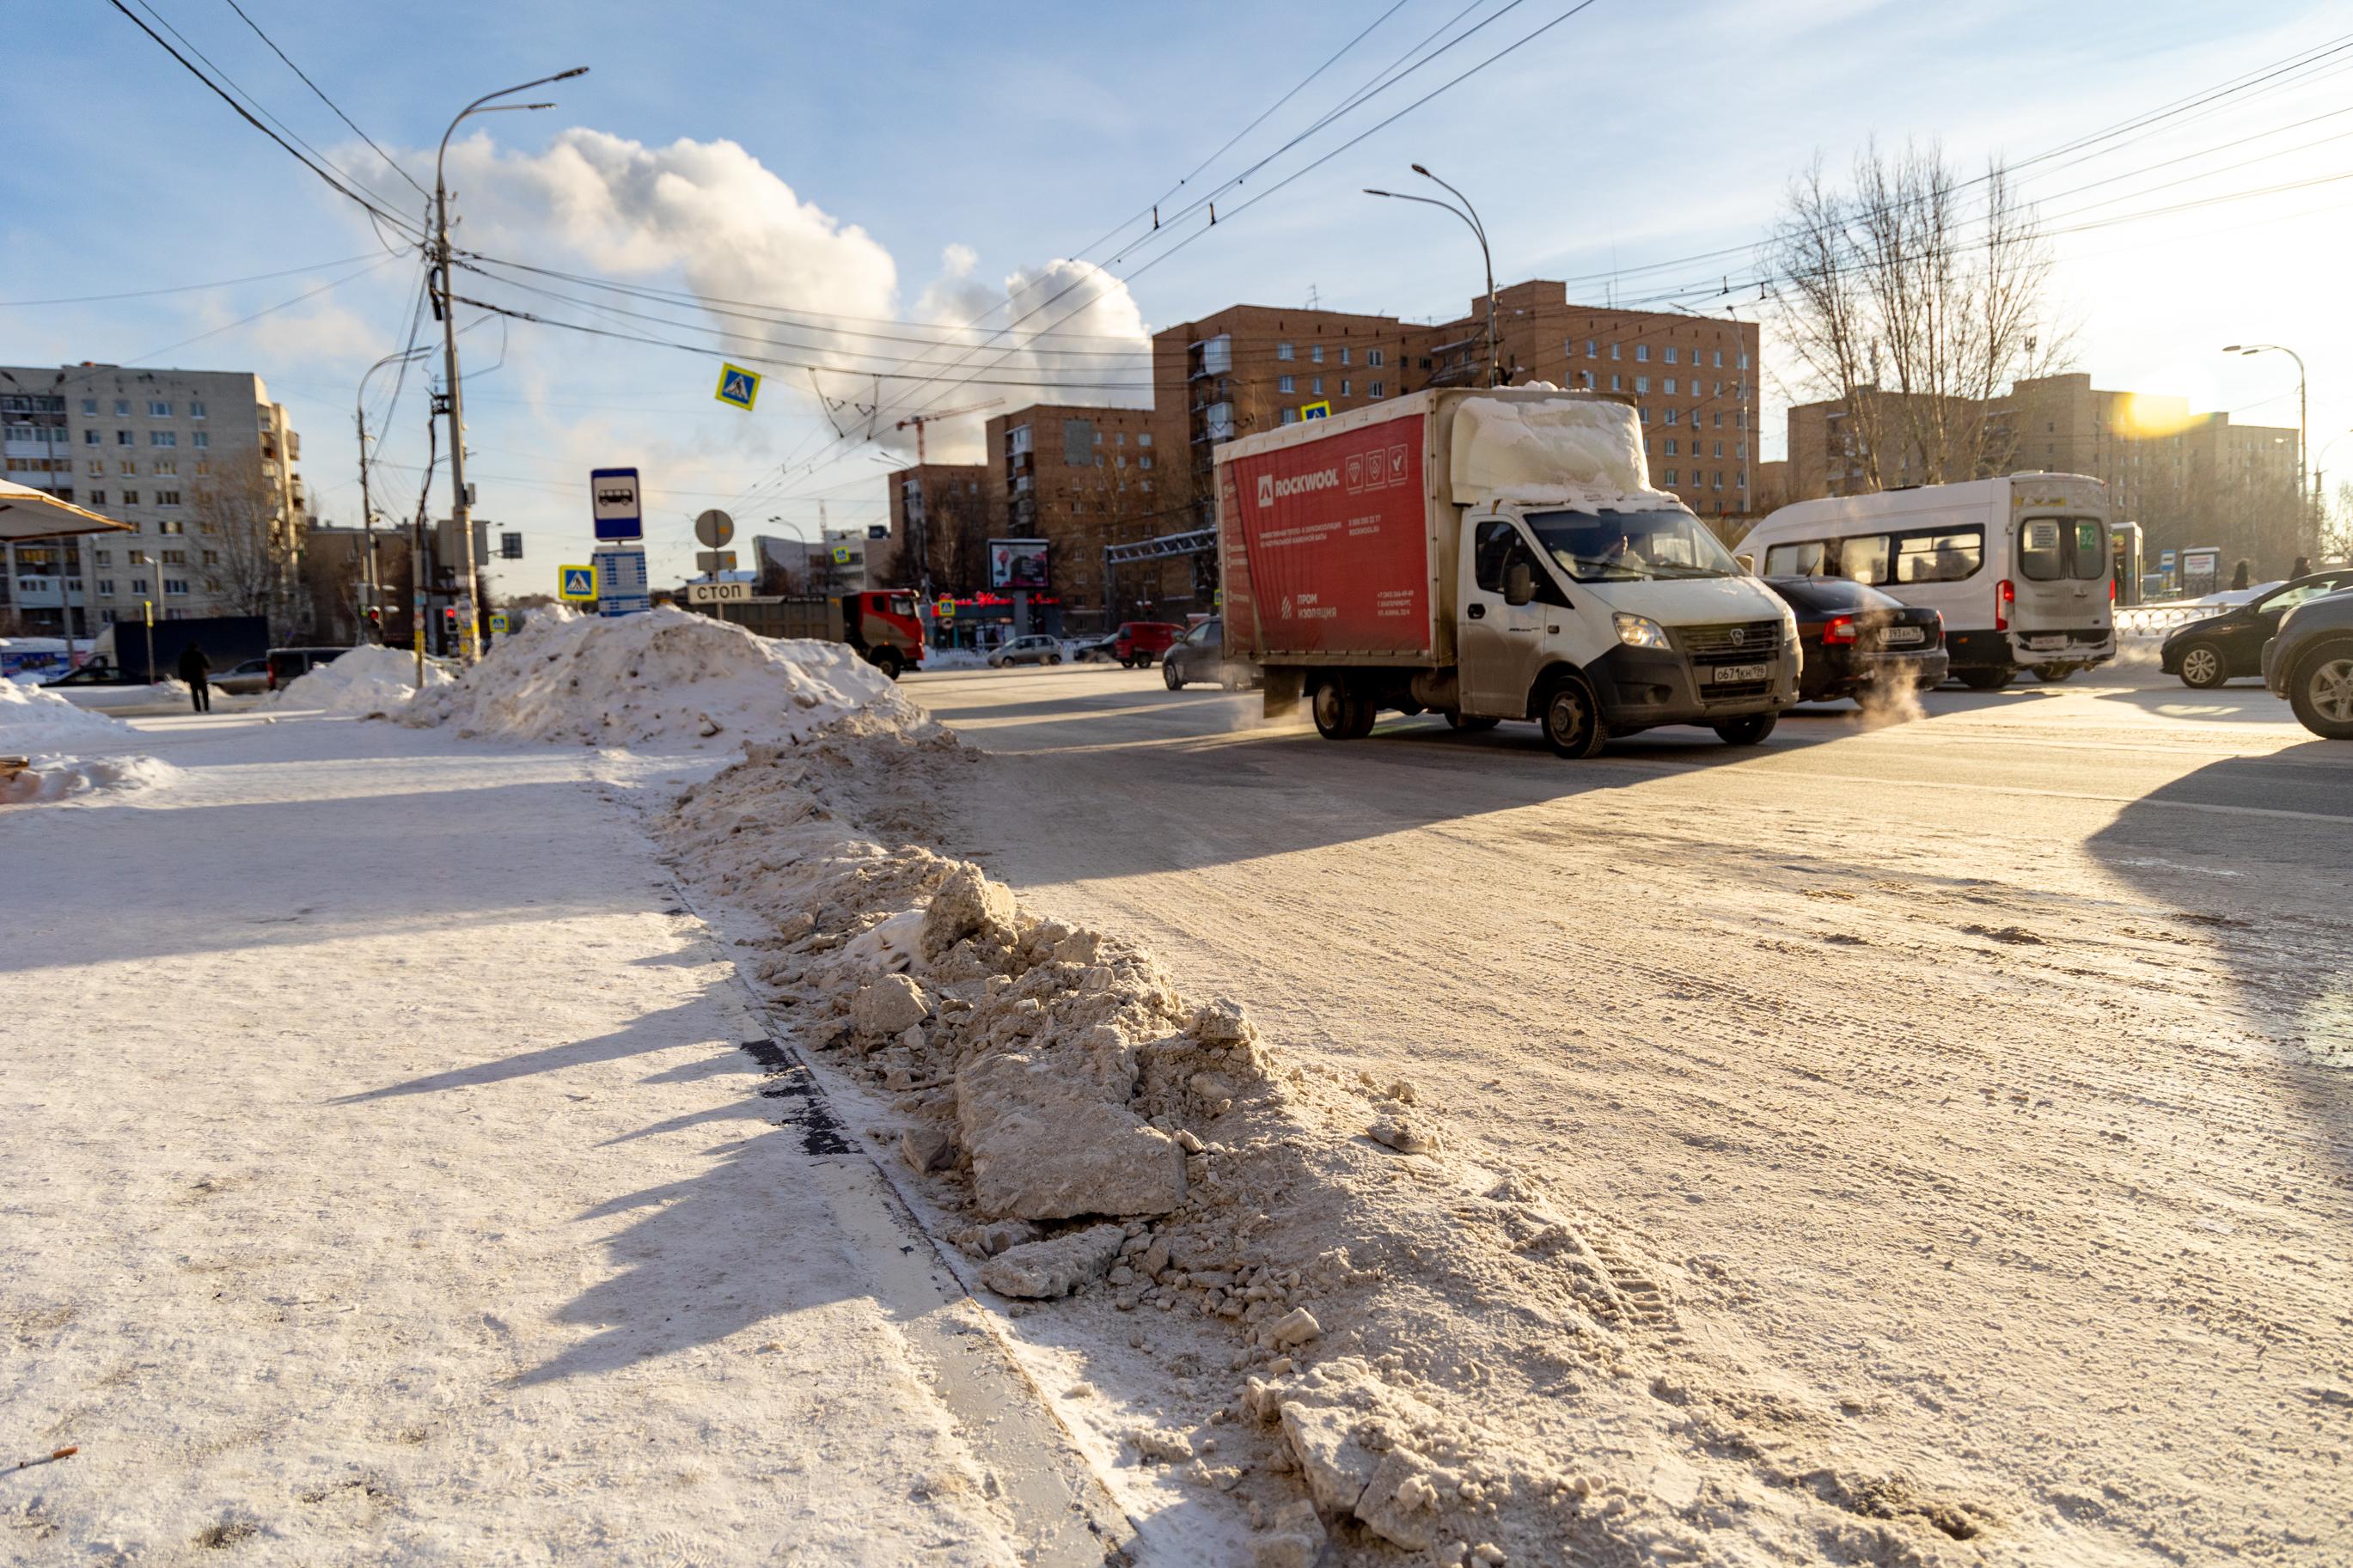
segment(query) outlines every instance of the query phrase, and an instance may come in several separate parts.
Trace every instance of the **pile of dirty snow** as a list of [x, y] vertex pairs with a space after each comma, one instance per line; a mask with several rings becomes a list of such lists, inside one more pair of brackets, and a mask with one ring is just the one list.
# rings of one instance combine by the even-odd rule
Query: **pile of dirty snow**
[[828, 724], [851, 718], [880, 719], [884, 729], [913, 731], [927, 723], [886, 678], [842, 644], [764, 638], [733, 624], [666, 607], [619, 618], [533, 619], [455, 682], [422, 692], [396, 716], [410, 726], [453, 726], [460, 735], [510, 740], [569, 741], [596, 746], [795, 744]]
[[122, 738], [131, 732], [129, 726], [109, 715], [79, 708], [65, 698], [37, 685], [8, 680], [0, 682], [0, 753], [26, 755], [81, 741]]
[[1194, 1521], [1187, 1559], [1276, 1566], [1672, 1561], [1947, 1563], [1999, 1512], [1951, 1476], [1917, 1472], [1855, 1440], [1829, 1401], [1795, 1386], [1711, 1301], [1725, 1293], [1715, 1277], [1654, 1253], [1641, 1230], [1554, 1191], [1555, 1173], [1458, 1149], [1443, 1086], [1345, 1074], [1264, 1038], [1233, 1001], [1187, 1002], [1148, 952], [1121, 936], [1040, 919], [979, 868], [926, 846], [983, 760], [948, 734], [841, 727], [794, 747], [748, 745], [744, 762], [683, 792], [659, 824], [668, 859], [730, 922], [794, 1061], [773, 1070], [817, 1077], [833, 1114], [889, 1152], [883, 1167], [976, 1296], [1022, 1324], [1017, 1349], [1093, 1452], [1114, 1456], [1108, 1478], [1133, 1517]]
[[50, 755], [35, 757], [30, 767], [11, 776], [0, 776], [0, 805], [53, 802], [88, 794], [131, 792], [163, 786], [179, 778], [180, 770], [152, 756], [137, 755], [94, 759]]
[[[365, 715], [394, 710], [411, 700], [417, 689], [417, 659], [414, 653], [383, 646], [368, 646], [353, 648], [328, 663], [316, 666], [286, 687], [277, 697], [278, 705], [287, 708], [322, 710], [328, 713]], [[447, 671], [428, 661], [425, 666], [425, 685], [428, 688], [448, 684], [453, 679]]]

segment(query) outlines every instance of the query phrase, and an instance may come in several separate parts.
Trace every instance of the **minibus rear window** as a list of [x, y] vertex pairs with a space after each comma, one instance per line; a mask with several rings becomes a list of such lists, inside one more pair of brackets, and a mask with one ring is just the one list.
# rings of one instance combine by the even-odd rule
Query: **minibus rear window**
[[2095, 519], [2026, 518], [2020, 525], [2020, 570], [2030, 580], [2048, 582], [2073, 578], [2085, 582], [2105, 579], [2110, 568], [2105, 527]]

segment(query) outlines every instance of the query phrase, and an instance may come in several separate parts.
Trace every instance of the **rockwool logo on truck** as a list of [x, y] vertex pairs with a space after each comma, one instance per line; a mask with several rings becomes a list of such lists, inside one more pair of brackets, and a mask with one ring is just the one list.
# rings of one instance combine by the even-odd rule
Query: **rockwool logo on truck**
[[1261, 508], [1271, 507], [1277, 500], [1308, 492], [1338, 488], [1341, 482], [1339, 468], [1334, 467], [1290, 478], [1278, 478], [1271, 473], [1260, 475], [1258, 489], [1258, 503]]

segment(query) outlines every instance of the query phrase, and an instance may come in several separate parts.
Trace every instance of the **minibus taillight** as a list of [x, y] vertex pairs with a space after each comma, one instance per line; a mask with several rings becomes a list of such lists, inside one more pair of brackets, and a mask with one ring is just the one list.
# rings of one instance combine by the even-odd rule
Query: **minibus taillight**
[[1821, 638], [1825, 644], [1853, 644], [1858, 637], [1852, 616], [1841, 615], [1831, 618], [1826, 623]]
[[1999, 583], [1997, 591], [1996, 619], [1995, 631], [2005, 631], [2009, 629], [2010, 616], [2015, 601], [2015, 588], [2012, 581], [2005, 579]]

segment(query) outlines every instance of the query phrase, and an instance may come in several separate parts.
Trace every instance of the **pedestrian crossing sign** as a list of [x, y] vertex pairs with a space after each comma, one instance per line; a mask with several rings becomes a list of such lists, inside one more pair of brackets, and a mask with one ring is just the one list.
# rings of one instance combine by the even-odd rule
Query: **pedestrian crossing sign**
[[762, 377], [756, 373], [723, 362], [723, 368], [715, 395], [715, 399], [747, 411], [753, 410]]
[[594, 565], [564, 565], [559, 567], [559, 598], [569, 603], [593, 603], [597, 599], [596, 574]]
[[1299, 418], [1303, 421], [1329, 418], [1331, 414], [1331, 406], [1328, 401], [1318, 401], [1303, 405], [1299, 411]]
[[509, 634], [511, 624], [510, 617], [505, 613], [493, 613], [490, 618], [490, 629], [493, 636], [504, 636]]

